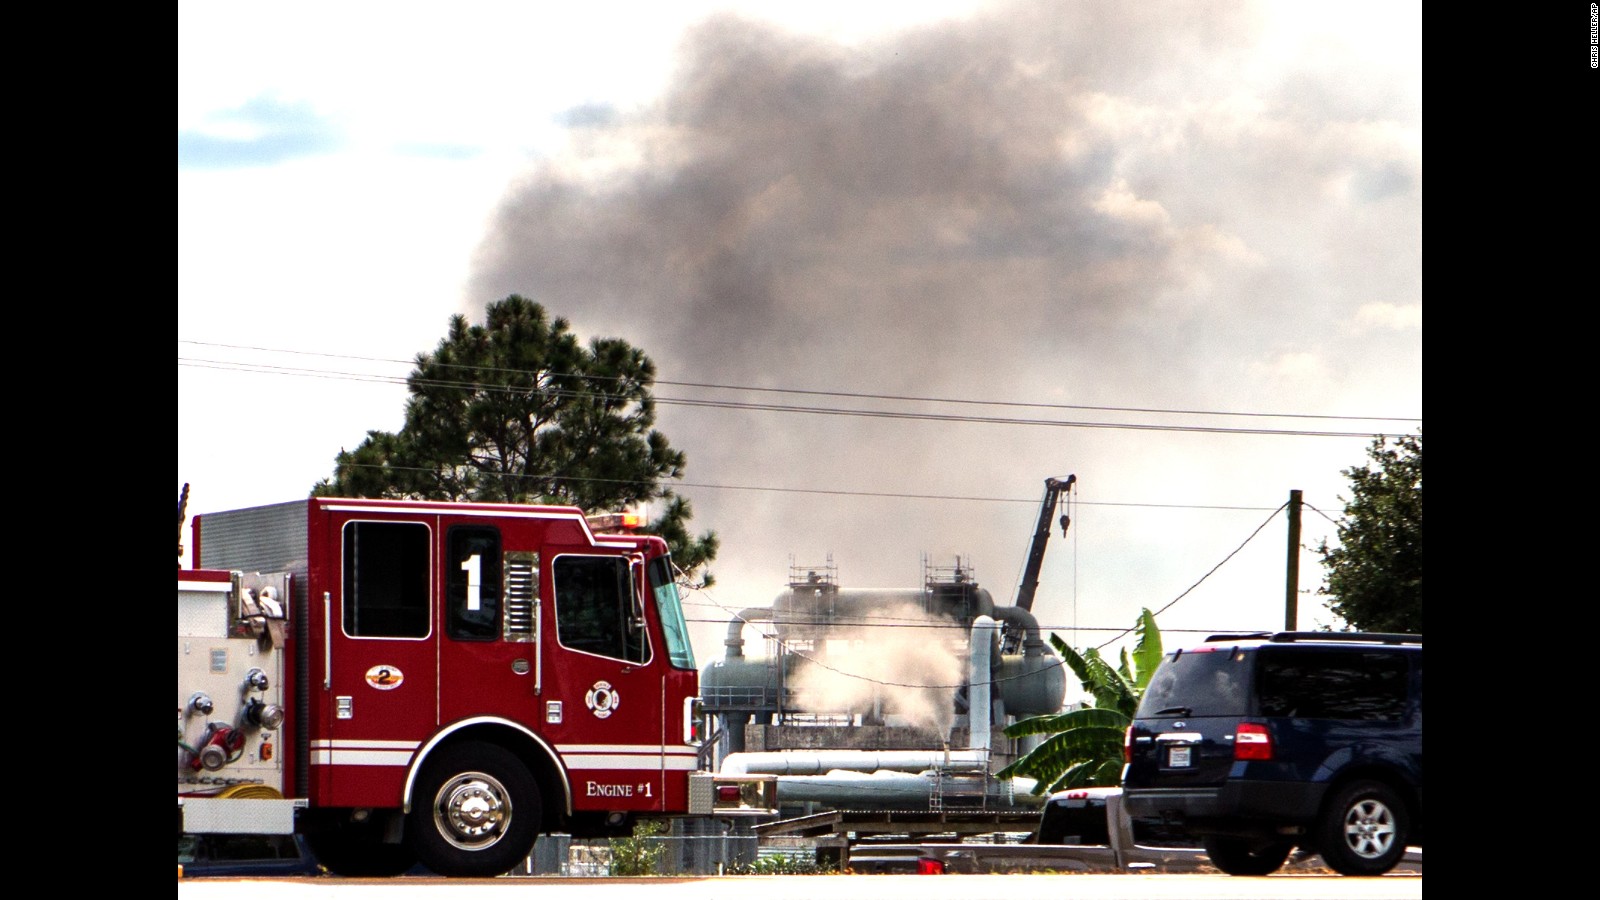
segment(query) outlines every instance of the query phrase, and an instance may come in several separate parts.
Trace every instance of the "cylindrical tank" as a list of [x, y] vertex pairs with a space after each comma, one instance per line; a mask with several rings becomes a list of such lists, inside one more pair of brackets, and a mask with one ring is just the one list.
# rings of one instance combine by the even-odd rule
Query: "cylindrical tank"
[[[752, 658], [738, 657], [715, 660], [703, 667], [700, 677], [700, 692], [706, 711], [714, 714], [737, 710], [758, 712], [777, 710], [779, 685], [777, 662], [761, 657]], [[791, 665], [790, 657], [785, 654], [780, 663], [786, 667]]]
[[1059, 711], [1065, 696], [1066, 683], [1064, 662], [1052, 653], [1032, 655], [1002, 655], [994, 676], [1006, 712], [1014, 717], [1052, 714]]
[[[798, 675], [815, 663], [802, 654], [785, 653], [776, 661], [763, 657], [738, 657], [715, 660], [702, 669], [700, 677], [701, 697], [706, 711], [713, 714], [728, 712], [772, 713], [791, 707], [793, 686]], [[874, 690], [835, 698], [836, 705], [805, 710], [809, 712], [847, 714], [878, 713], [883, 702]], [[792, 696], [779, 697], [783, 685], [788, 686]]]

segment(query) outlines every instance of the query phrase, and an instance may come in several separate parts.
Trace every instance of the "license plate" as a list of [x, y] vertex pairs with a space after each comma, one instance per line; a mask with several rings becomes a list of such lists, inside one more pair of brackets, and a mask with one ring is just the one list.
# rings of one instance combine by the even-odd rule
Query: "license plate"
[[1168, 751], [1168, 766], [1173, 768], [1186, 767], [1192, 766], [1192, 747], [1187, 745], [1171, 746]]

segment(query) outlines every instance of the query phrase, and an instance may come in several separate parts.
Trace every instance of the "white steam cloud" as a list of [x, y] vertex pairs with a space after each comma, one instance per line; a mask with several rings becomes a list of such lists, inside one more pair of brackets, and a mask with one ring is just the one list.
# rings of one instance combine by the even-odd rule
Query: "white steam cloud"
[[[953, 723], [955, 689], [962, 682], [966, 632], [952, 620], [931, 616], [917, 606], [888, 606], [874, 614], [874, 624], [842, 625], [830, 631], [827, 638], [817, 641], [816, 648], [804, 654], [811, 661], [798, 667], [790, 682], [800, 708], [812, 713], [853, 712], [885, 719], [886, 723], [932, 730], [946, 739]], [[892, 627], [883, 626], [885, 619], [898, 623]]]

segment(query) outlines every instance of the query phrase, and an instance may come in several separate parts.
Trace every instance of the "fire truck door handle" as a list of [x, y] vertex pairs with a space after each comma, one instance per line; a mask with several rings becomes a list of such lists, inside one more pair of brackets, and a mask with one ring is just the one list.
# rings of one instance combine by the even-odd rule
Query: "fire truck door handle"
[[324, 652], [324, 690], [329, 690], [331, 686], [331, 593], [325, 591], [323, 596], [324, 628], [324, 640], [323, 644]]

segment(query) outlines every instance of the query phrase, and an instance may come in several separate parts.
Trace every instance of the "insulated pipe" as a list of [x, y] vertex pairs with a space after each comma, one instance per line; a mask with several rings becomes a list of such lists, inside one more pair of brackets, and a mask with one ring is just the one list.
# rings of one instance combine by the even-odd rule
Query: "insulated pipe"
[[[931, 775], [889, 771], [859, 772], [837, 770], [823, 775], [777, 778], [777, 794], [781, 803], [817, 802], [838, 808], [876, 808], [895, 809], [932, 808], [933, 799], [938, 795], [947, 803], [956, 796], [971, 801], [973, 794], [949, 794], [950, 784], [937, 788]], [[984, 784], [985, 806], [989, 808], [1038, 808], [1048, 798], [1031, 793], [1037, 782], [1030, 779], [1015, 779], [1008, 788], [1005, 783], [986, 780]]]
[[994, 689], [991, 660], [997, 624], [990, 616], [978, 616], [973, 622], [970, 639], [968, 689], [969, 748], [973, 752], [990, 753], [992, 716], [991, 698]]
[[1024, 635], [1023, 648], [1025, 656], [1037, 656], [1042, 654], [1045, 645], [1036, 619], [1030, 611], [1016, 606], [994, 608], [995, 617], [1023, 631]]
[[752, 608], [746, 609], [737, 614], [730, 622], [724, 643], [726, 648], [725, 657], [729, 659], [739, 658], [743, 657], [743, 645], [742, 630], [745, 625], [755, 621], [773, 621], [773, 610], [769, 608]]
[[885, 770], [907, 772], [920, 772], [935, 768], [941, 768], [965, 771], [987, 771], [989, 751], [957, 750], [891, 750], [885, 751], [863, 750], [792, 750], [733, 753], [724, 758], [719, 770], [722, 774], [820, 775], [835, 770], [870, 772]]
[[830, 805], [842, 805], [852, 808], [928, 808], [933, 794], [933, 780], [925, 775], [902, 772], [880, 771], [871, 773], [836, 770], [825, 775], [798, 777], [779, 777], [777, 787], [780, 801], [790, 803], [811, 801]]

